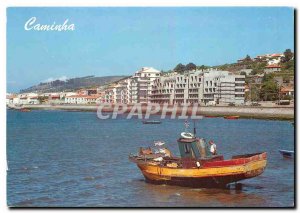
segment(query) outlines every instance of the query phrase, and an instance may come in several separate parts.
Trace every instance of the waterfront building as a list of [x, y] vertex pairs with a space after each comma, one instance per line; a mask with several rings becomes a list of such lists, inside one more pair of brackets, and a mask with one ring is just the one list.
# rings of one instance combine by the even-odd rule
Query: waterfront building
[[127, 83], [130, 83], [129, 88], [130, 91], [129, 100], [130, 103], [146, 103], [150, 102], [150, 97], [152, 93], [152, 87], [154, 83], [154, 81], [160, 77], [162, 72], [151, 67], [142, 67], [141, 70], [136, 71], [134, 75], [132, 76], [130, 81]]
[[65, 103], [68, 104], [95, 104], [99, 102], [99, 100], [100, 96], [96, 95], [90, 95], [92, 96], [86, 95], [72, 95], [74, 96], [69, 96], [65, 97]]
[[13, 103], [14, 98], [16, 98], [16, 95], [12, 94], [8, 94], [7, 92], [6, 97], [6, 105], [12, 105]]
[[109, 88], [107, 88], [104, 93], [105, 93], [104, 98], [104, 102], [107, 103], [116, 103], [114, 102], [115, 100], [114, 88], [112, 87]]
[[18, 94], [18, 95], [13, 97], [12, 103], [16, 105], [29, 104], [39, 104], [38, 94], [36, 93], [21, 93], [23, 94]]
[[154, 80], [160, 77], [161, 71], [155, 69], [151, 67], [142, 67], [140, 70], [136, 71], [134, 75], [128, 78], [119, 81], [104, 90], [105, 96], [104, 94], [103, 102], [110, 103], [122, 103], [126, 104], [137, 103], [149, 103], [153, 84]]
[[211, 102], [226, 104], [232, 103], [237, 104], [244, 104], [245, 84], [245, 75], [235, 75], [227, 71], [211, 70], [204, 71], [200, 70], [179, 74], [170, 74], [159, 78], [155, 80], [152, 88], [151, 101], [153, 103], [157, 103], [161, 104], [165, 103], [172, 104], [181, 104], [194, 103], [207, 104]]

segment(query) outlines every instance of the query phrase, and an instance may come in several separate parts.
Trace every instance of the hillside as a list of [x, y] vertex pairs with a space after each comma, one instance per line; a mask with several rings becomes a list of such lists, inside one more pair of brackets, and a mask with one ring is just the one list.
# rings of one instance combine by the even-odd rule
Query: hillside
[[76, 90], [82, 88], [89, 88], [97, 86], [103, 86], [110, 83], [117, 81], [126, 77], [127, 76], [111, 76], [99, 77], [91, 76], [88, 76], [84, 77], [72, 78], [65, 81], [57, 80], [45, 83], [39, 83], [38, 85], [32, 86], [26, 89], [20, 90], [21, 93], [32, 92], [39, 92], [43, 93], [48, 92], [52, 92], [71, 91]]

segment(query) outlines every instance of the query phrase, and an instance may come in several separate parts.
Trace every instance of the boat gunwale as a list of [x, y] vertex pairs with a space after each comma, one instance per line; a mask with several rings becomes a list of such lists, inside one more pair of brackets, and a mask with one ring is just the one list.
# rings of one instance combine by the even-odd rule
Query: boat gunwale
[[[162, 166], [159, 162], [156, 164], [151, 164], [148, 162], [153, 162], [146, 159], [144, 161], [143, 159], [137, 160], [137, 159], [133, 157], [129, 157], [129, 159], [133, 162], [137, 164], [145, 165], [154, 166], [162, 168], [175, 169], [200, 169], [219, 168], [229, 167], [240, 166], [245, 166], [250, 163], [260, 161], [267, 160], [267, 154], [266, 152], [262, 152], [260, 153], [246, 154], [247, 155], [252, 155], [246, 158], [237, 158], [233, 159], [233, 158], [225, 160], [220, 160], [208, 162], [205, 162], [204, 165], [199, 168], [197, 167], [185, 168], [179, 167], [181, 168], [175, 167], [170, 167], [163, 165]], [[245, 161], [243, 163], [228, 165], [215, 165], [205, 166], [205, 164], [215, 164], [233, 161], [239, 161], [241, 160]], [[260, 158], [260, 157], [257, 159], [252, 159], [250, 158], [257, 157], [259, 156], [263, 156]], [[236, 155], [239, 156], [243, 156], [241, 155]], [[197, 160], [194, 161], [197, 162]], [[234, 157], [236, 156], [231, 156]], [[180, 160], [182, 159], [177, 159]]]

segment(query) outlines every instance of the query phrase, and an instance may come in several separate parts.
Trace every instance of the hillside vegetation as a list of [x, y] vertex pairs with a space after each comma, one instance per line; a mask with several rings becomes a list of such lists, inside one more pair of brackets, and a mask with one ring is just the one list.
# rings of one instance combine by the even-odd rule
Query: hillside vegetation
[[119, 80], [124, 78], [127, 76], [111, 76], [99, 77], [91, 76], [88, 76], [84, 77], [72, 78], [65, 81], [57, 80], [45, 83], [39, 83], [39, 84], [20, 91], [21, 93], [30, 92], [39, 92], [43, 93], [48, 92], [57, 92], [68, 91], [72, 91], [83, 88], [87, 88], [103, 86]]

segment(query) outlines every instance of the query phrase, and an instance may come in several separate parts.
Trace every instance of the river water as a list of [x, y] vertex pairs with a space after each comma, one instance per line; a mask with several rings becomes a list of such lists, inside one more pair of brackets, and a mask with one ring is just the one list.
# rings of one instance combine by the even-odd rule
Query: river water
[[268, 155], [268, 162], [266, 170], [262, 175], [255, 178], [242, 181], [243, 186], [242, 190], [226, 189], [197, 189], [164, 185], [153, 185], [145, 182], [143, 177], [136, 165], [128, 161], [129, 152], [136, 153], [140, 146], [151, 146], [153, 140], [163, 140], [167, 143], [167, 147], [175, 154], [179, 154], [176, 140], [184, 129], [184, 120], [176, 120], [166, 119], [159, 125], [143, 125], [141, 121], [135, 118], [129, 120], [119, 116], [116, 120], [109, 119], [101, 120], [92, 112], [33, 111], [29, 112], [7, 111], [7, 202], [8, 206], [37, 207], [175, 207], [290, 207], [294, 206], [294, 159], [285, 159], [279, 154], [278, 149], [294, 150], [294, 127], [287, 121], [264, 120], [250, 119], [228, 120], [221, 118], [205, 118], [197, 122], [197, 135], [209, 139], [213, 139], [217, 145], [218, 153], [228, 158], [234, 155], [267, 151]]

